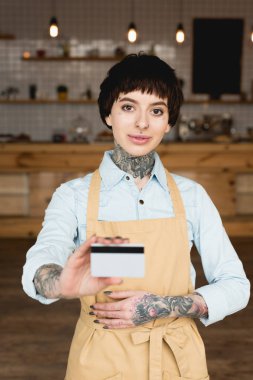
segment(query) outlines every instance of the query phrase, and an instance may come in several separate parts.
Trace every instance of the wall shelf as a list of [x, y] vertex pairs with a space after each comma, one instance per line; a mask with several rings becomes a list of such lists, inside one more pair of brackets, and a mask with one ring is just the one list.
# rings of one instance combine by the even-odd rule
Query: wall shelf
[[62, 56], [56, 57], [44, 56], [46, 57], [31, 57], [29, 58], [21, 57], [22, 60], [27, 62], [32, 61], [48, 62], [53, 61], [51, 62], [58, 61], [56, 62], [61, 61], [118, 61], [122, 59], [124, 57], [108, 56], [97, 56], [73, 57], [66, 57]]
[[8, 34], [0, 34], [0, 40], [12, 40], [16, 38], [14, 35]]
[[210, 105], [216, 105], [214, 104], [221, 105], [234, 105], [232, 104], [241, 105], [251, 105], [253, 104], [253, 100], [204, 100], [190, 99], [186, 99], [184, 102], [184, 104], [191, 104]]
[[0, 104], [11, 105], [46, 105], [57, 104], [62, 105], [71, 104], [75, 105], [82, 104], [92, 105], [93, 104], [97, 104], [97, 100], [95, 99], [86, 100], [78, 99], [71, 99], [64, 101], [57, 100], [41, 99], [32, 100], [28, 99], [18, 99], [16, 100], [0, 100]]
[[[70, 99], [65, 101], [61, 101], [56, 99], [38, 99], [34, 100], [26, 99], [20, 99], [12, 100], [0, 99], [0, 104], [13, 105], [20, 105], [25, 104], [29, 105], [52, 104], [58, 104], [62, 105], [67, 104], [86, 104], [88, 105], [93, 104], [97, 104], [97, 100], [95, 99], [86, 100], [84, 99]], [[253, 100], [239, 101], [233, 100], [224, 100], [220, 101], [208, 100], [207, 101], [201, 100], [195, 100], [189, 99], [191, 100], [185, 100], [183, 104], [208, 105], [253, 105]]]

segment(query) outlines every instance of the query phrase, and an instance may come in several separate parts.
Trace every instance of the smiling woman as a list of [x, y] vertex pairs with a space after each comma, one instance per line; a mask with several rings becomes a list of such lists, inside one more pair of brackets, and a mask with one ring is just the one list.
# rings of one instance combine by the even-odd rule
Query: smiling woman
[[115, 142], [121, 146], [125, 151], [134, 156], [143, 156], [153, 151], [160, 143], [165, 133], [169, 132], [170, 128], [169, 121], [168, 104], [168, 99], [160, 99], [157, 95], [144, 92], [144, 93], [139, 90], [128, 93], [125, 97], [123, 93], [119, 94], [119, 97], [113, 104], [110, 115], [106, 117], [106, 121], [107, 125], [112, 127]]
[[[147, 380], [176, 379], [209, 380], [203, 343], [193, 319], [199, 319], [207, 326], [246, 306], [249, 298], [249, 284], [240, 261], [224, 229], [218, 212], [206, 192], [198, 183], [168, 172], [155, 151], [164, 136], [176, 123], [183, 97], [174, 70], [157, 57], [140, 54], [128, 56], [111, 68], [102, 84], [98, 102], [102, 121], [112, 130], [115, 141], [115, 148], [105, 153], [102, 163], [96, 171], [84, 177], [63, 184], [55, 193], [48, 207], [42, 229], [34, 246], [28, 251], [23, 277], [23, 287], [29, 295], [43, 303], [51, 303], [60, 298], [81, 298], [81, 311], [71, 346], [65, 380], [104, 379]], [[128, 243], [145, 246], [145, 276], [140, 278], [92, 277], [90, 269], [91, 244], [116, 245]], [[194, 243], [199, 251], [208, 284], [195, 290], [195, 273], [189, 254]], [[85, 224], [86, 235], [79, 228]]]

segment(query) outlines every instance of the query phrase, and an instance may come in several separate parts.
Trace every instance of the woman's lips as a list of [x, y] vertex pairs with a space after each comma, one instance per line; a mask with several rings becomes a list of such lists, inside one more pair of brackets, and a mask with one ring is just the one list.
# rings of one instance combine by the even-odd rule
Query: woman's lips
[[139, 145], [141, 145], [147, 143], [150, 139], [151, 138], [147, 136], [135, 135], [128, 135], [129, 139], [133, 142]]

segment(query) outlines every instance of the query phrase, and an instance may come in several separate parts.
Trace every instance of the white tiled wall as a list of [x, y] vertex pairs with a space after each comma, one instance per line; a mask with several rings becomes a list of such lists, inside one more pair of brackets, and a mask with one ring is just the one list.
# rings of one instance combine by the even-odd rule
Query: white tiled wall
[[[79, 47], [79, 51], [84, 51], [92, 47], [98, 47], [102, 54], [110, 54], [119, 45], [124, 47], [128, 52], [142, 50], [148, 52], [152, 44], [155, 44], [155, 52], [177, 70], [177, 75], [185, 80], [184, 93], [186, 98], [192, 98], [191, 89], [192, 55], [192, 26], [194, 17], [218, 17], [243, 18], [245, 22], [242, 67], [242, 89], [250, 100], [251, 96], [251, 85], [253, 78], [253, 44], [249, 42], [249, 37], [253, 15], [253, 0], [181, 0], [134, 0], [134, 20], [138, 27], [140, 41], [137, 46], [131, 47], [125, 43], [126, 29], [132, 18], [131, 5], [133, 1], [113, 0], [42, 0], [0, 0], [0, 34], [15, 34], [16, 40], [0, 40], [0, 93], [8, 86], [19, 87], [18, 99], [28, 98], [28, 89], [30, 84], [37, 84], [39, 97], [56, 99], [56, 85], [65, 84], [69, 87], [69, 98], [77, 99], [87, 86], [91, 86], [94, 96], [97, 97], [100, 83], [113, 62], [25, 62], [20, 59], [24, 49], [35, 55], [36, 49], [46, 49], [48, 55], [60, 55], [62, 50], [59, 45], [66, 39], [76, 43]], [[103, 128], [96, 105], [2, 105], [0, 107], [0, 133], [27, 133], [35, 140], [50, 140], [53, 131], [57, 129], [69, 130], [73, 119], [80, 115], [89, 120], [93, 127], [94, 135]], [[211, 105], [207, 108], [201, 105], [184, 105], [182, 113], [192, 118], [207, 113], [232, 112], [235, 128], [243, 130], [253, 125], [253, 105]], [[57, 16], [61, 33], [61, 41], [56, 41], [48, 38], [48, 23], [54, 12]], [[175, 42], [175, 29], [179, 21], [183, 22], [187, 37], [184, 46], [177, 46]]]

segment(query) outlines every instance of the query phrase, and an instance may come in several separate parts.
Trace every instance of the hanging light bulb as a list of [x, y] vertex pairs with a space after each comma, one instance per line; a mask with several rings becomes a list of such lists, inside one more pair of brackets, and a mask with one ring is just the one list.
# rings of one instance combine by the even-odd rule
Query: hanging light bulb
[[131, 3], [131, 16], [130, 20], [132, 20], [129, 24], [128, 28], [127, 37], [128, 41], [131, 43], [135, 43], [138, 37], [137, 29], [135, 24], [133, 20], [134, 20], [134, 0], [132, 0]]
[[250, 38], [252, 43], [253, 43], [253, 27], [252, 25]]
[[177, 24], [176, 34], [175, 39], [176, 37], [176, 42], [180, 45], [184, 43], [185, 39], [185, 34], [182, 21], [183, 19], [183, 0], [180, 0], [179, 7], [179, 20], [181, 20], [181, 22]]
[[59, 33], [58, 23], [56, 17], [53, 16], [50, 21], [49, 32], [50, 36], [53, 38], [57, 37]]
[[183, 25], [184, 24], [180, 23], [177, 25], [176, 36], [176, 41], [178, 44], [182, 44], [185, 40], [185, 34], [184, 30]]
[[128, 31], [127, 36], [129, 42], [132, 43], [136, 42], [138, 34], [137, 35], [137, 30], [135, 25], [134, 22], [131, 22], [128, 27]]

